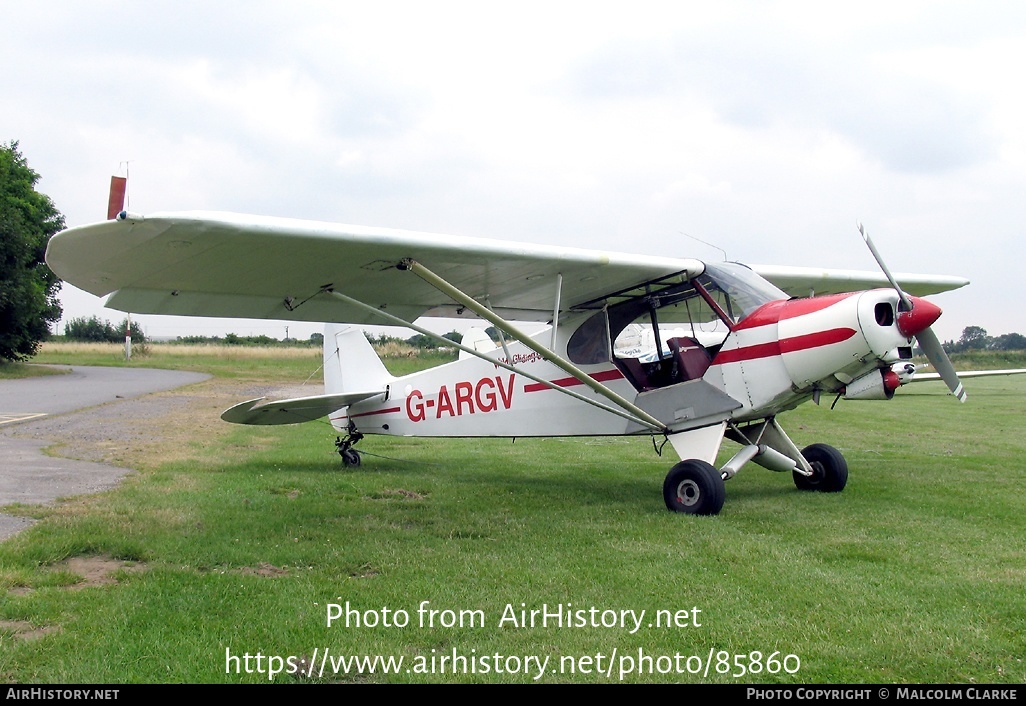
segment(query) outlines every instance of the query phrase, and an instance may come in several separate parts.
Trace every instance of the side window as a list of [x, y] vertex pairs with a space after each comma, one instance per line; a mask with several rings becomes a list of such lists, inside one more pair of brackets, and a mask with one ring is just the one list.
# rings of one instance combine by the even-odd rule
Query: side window
[[581, 365], [598, 364], [611, 361], [613, 348], [609, 336], [616, 340], [628, 325], [648, 311], [649, 305], [643, 298], [633, 298], [608, 307], [596, 313], [582, 324], [573, 334], [568, 342], [567, 355], [571, 362]]
[[567, 355], [570, 361], [579, 365], [597, 364], [609, 361], [611, 348], [608, 336], [609, 329], [606, 311], [602, 310], [585, 321], [573, 334], [568, 342]]

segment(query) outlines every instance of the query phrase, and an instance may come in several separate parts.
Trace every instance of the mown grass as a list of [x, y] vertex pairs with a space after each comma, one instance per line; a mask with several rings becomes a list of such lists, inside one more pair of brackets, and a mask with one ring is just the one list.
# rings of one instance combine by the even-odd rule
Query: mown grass
[[[845, 493], [824, 495], [797, 492], [789, 478], [750, 465], [728, 484], [725, 511], [713, 519], [672, 515], [663, 506], [659, 488], [672, 459], [655, 457], [648, 439], [447, 440], [367, 438], [363, 467], [343, 471], [332, 448], [333, 433], [325, 424], [234, 430], [193, 461], [160, 465], [132, 477], [116, 491], [40, 510], [21, 510], [44, 521], [0, 546], [1, 619], [54, 629], [32, 641], [0, 633], [0, 678], [20, 682], [261, 682], [267, 674], [226, 673], [226, 649], [234, 655], [312, 656], [315, 647], [335, 654], [402, 655], [407, 661], [444, 655], [548, 655], [550, 671], [564, 657], [692, 655], [781, 652], [801, 658], [798, 674], [747, 674], [737, 682], [1023, 683], [1026, 679], [1026, 501], [1020, 491], [1024, 479], [1026, 379], [968, 380], [969, 404], [959, 405], [934, 383], [903, 389], [892, 402], [839, 403], [834, 411], [809, 405], [781, 418], [798, 443], [829, 442], [845, 452], [852, 474]], [[572, 603], [575, 608], [647, 610], [646, 626], [633, 635], [620, 628], [498, 627], [504, 608]], [[55, 571], [60, 560], [78, 555], [110, 555], [146, 565], [112, 585], [68, 591], [69, 574]], [[362, 611], [409, 610], [412, 624], [406, 628], [326, 626], [327, 604], [347, 602]], [[364, 671], [323, 681], [529, 682], [526, 674], [384, 674]], [[487, 624], [429, 628], [415, 624], [422, 600], [435, 609], [480, 610]], [[654, 610], [700, 609], [700, 627], [648, 628]], [[708, 675], [632, 673], [625, 681], [730, 682], [714, 665]], [[617, 663], [609, 676], [591, 673], [545, 673], [543, 681], [617, 681]]]
[[4, 361], [0, 361], [0, 380], [11, 379], [15, 379], [62, 374], [66, 372], [65, 370], [39, 365], [34, 365], [17, 362]]

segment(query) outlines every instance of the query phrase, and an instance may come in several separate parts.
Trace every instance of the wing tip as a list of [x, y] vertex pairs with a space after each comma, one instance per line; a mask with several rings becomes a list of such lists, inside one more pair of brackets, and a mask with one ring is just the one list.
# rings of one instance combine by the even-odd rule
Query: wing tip
[[252, 419], [253, 410], [257, 405], [267, 399], [266, 397], [259, 397], [236, 404], [224, 411], [220, 416], [223, 421], [240, 424], [247, 424], [252, 422], [246, 420]]

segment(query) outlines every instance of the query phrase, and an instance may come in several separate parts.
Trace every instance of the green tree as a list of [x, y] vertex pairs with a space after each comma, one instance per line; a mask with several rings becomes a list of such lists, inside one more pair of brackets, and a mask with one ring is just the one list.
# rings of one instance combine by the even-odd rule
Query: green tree
[[990, 349], [1003, 351], [1012, 350], [1026, 350], [1026, 337], [1018, 333], [1008, 333], [996, 337], [991, 341]]
[[64, 228], [64, 219], [49, 197], [34, 190], [40, 176], [30, 168], [21, 153], [17, 141], [0, 146], [0, 360], [22, 360], [34, 354], [50, 332], [50, 325], [60, 319], [61, 307], [57, 297], [61, 282], [44, 263], [44, 254], [50, 237]]
[[[143, 343], [147, 342], [146, 337], [141, 325], [137, 320], [131, 323], [131, 335], [134, 343]], [[126, 333], [130, 322], [126, 316], [115, 329], [116, 337], [115, 342], [119, 342], [124, 341]]]
[[416, 334], [407, 339], [406, 338], [406, 343], [418, 349], [434, 349], [440, 347], [436, 338], [422, 334]]
[[969, 326], [964, 328], [958, 344], [960, 350], [962, 351], [986, 349], [991, 340], [984, 328], [977, 326]]
[[66, 337], [70, 340], [92, 342], [112, 342], [116, 340], [116, 331], [108, 320], [100, 320], [96, 315], [89, 318], [81, 317], [73, 318], [67, 321], [64, 328]]
[[[65, 325], [65, 336], [71, 340], [91, 342], [98, 342], [119, 343], [124, 341], [128, 322], [127, 317], [116, 326], [107, 320], [101, 320], [95, 315], [89, 318], [79, 317], [68, 320]], [[143, 343], [147, 340], [141, 327], [137, 322], [132, 322], [132, 337], [134, 343]]]

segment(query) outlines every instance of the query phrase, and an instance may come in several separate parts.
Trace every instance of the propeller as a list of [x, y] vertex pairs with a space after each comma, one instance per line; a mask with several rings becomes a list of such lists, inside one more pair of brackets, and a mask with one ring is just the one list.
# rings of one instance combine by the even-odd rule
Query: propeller
[[956, 372], [931, 325], [940, 315], [940, 309], [931, 303], [917, 297], [911, 297], [902, 291], [862, 224], [858, 223], [858, 229], [882, 271], [899, 296], [898, 328], [906, 336], [914, 336], [925, 355], [952, 393], [961, 402], [965, 403], [967, 395]]

